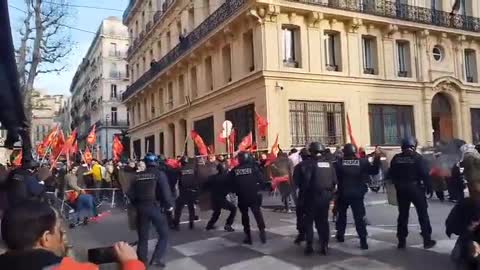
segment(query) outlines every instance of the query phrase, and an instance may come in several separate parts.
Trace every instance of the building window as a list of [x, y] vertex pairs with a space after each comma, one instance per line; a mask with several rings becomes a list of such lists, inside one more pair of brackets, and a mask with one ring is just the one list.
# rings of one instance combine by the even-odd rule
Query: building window
[[112, 126], [116, 126], [118, 122], [117, 115], [117, 109], [116, 107], [112, 107], [111, 110], [111, 122]]
[[196, 67], [192, 67], [190, 71], [190, 80], [191, 94], [193, 98], [197, 97], [198, 93], [198, 88], [197, 73], [197, 69]]
[[154, 56], [153, 49], [150, 49], [149, 53], [150, 59], [150, 67], [152, 67], [155, 62], [155, 58]]
[[160, 88], [159, 93], [159, 112], [160, 114], [164, 112], [164, 89], [162, 88]]
[[156, 111], [155, 96], [153, 92], [151, 95], [150, 101], [151, 103], [151, 116], [152, 118], [156, 116]]
[[410, 136], [415, 136], [413, 110], [413, 106], [383, 105], [369, 104], [370, 129], [371, 145], [399, 145], [401, 139]]
[[126, 74], [126, 78], [129, 78], [130, 74], [129, 66], [130, 65], [126, 64], [126, 70], [125, 68]]
[[136, 39], [139, 35], [139, 25], [137, 20], [135, 23], [135, 37]]
[[135, 126], [136, 122], [135, 107], [135, 105], [132, 105], [131, 114], [132, 126]]
[[141, 158], [141, 140], [139, 139], [134, 141], [133, 142], [133, 156], [134, 160], [140, 160]]
[[[210, 117], [199, 120], [193, 122], [193, 128], [202, 138], [204, 142], [207, 147], [213, 146], [215, 142], [214, 116], [210, 116]], [[198, 155], [199, 153], [196, 147], [195, 148], [195, 155]], [[220, 151], [223, 152], [223, 149]]]
[[340, 33], [332, 31], [327, 31], [324, 36], [324, 40], [326, 65], [326, 69], [329, 71], [340, 71], [342, 70], [341, 39]]
[[371, 36], [363, 36], [362, 39], [363, 64], [363, 70], [364, 74], [378, 74], [377, 61], [377, 53], [376, 38]]
[[140, 102], [138, 102], [136, 108], [137, 106], [137, 117], [136, 124], [140, 124], [142, 121], [141, 111], [141, 107]]
[[212, 58], [213, 57], [209, 56], [205, 59], [205, 72], [206, 84], [207, 90], [213, 90], [213, 75]]
[[477, 67], [476, 55], [476, 51], [471, 49], [465, 49], [464, 53], [465, 55], [465, 69], [466, 81], [472, 83], [476, 83], [478, 82]]
[[140, 67], [138, 62], [136, 65], [136, 77], [135, 75], [136, 78], [134, 79], [138, 79], [140, 76]]
[[170, 111], [173, 107], [174, 102], [173, 97], [173, 83], [171, 82], [169, 84], [168, 82], [167, 98], [167, 102], [168, 108]]
[[300, 47], [301, 49], [300, 42], [300, 28], [296, 26], [286, 25], [282, 25], [283, 45], [283, 60], [284, 66], [297, 68], [300, 67]]
[[160, 154], [163, 155], [165, 154], [165, 145], [164, 132], [160, 132], [159, 138]]
[[167, 51], [170, 51], [171, 45], [171, 33], [169, 32], [167, 32], [166, 37], [166, 43], [167, 43], [166, 45]]
[[179, 95], [178, 100], [179, 100], [179, 104], [184, 104], [186, 98], [185, 95], [185, 88], [184, 75], [180, 75], [178, 79], [178, 85], [179, 89], [178, 90]]
[[117, 44], [115, 43], [110, 43], [111, 47], [110, 54], [110, 56], [119, 56], [119, 53], [117, 49]]
[[144, 121], [145, 121], [149, 120], [147, 100], [147, 98], [144, 98], [143, 101], [143, 117]]
[[343, 103], [339, 103], [300, 101], [289, 101], [290, 127], [292, 146], [304, 146], [311, 142], [317, 141], [327, 145], [342, 145], [344, 142], [344, 107]]
[[251, 72], [254, 71], [255, 67], [254, 54], [253, 31], [249, 29], [249, 31], [243, 34], [243, 43], [244, 53], [245, 67], [247, 72]]
[[444, 51], [442, 47], [438, 45], [436, 45], [432, 50], [432, 54], [435, 61], [440, 62], [443, 60], [444, 55]]
[[112, 84], [111, 87], [111, 97], [112, 99], [116, 99], [117, 97], [117, 86], [116, 84]]
[[142, 66], [143, 64], [142, 69], [142, 74], [146, 72], [147, 68], [146, 62], [146, 58], [144, 57], [142, 57]]
[[471, 118], [472, 136], [472, 140], [475, 145], [479, 144], [480, 142], [480, 109], [476, 108], [477, 109], [471, 109]]
[[130, 126], [130, 107], [127, 107], [126, 109], [127, 111], [127, 115], [126, 113], [127, 120], [126, 118], [127, 122], [127, 126]]
[[146, 26], [145, 13], [145, 11], [143, 11], [142, 14], [142, 28]]
[[157, 43], [158, 57], [158, 59], [161, 59], [162, 55], [162, 46], [161, 41], [160, 39]]
[[189, 32], [193, 31], [195, 27], [195, 23], [194, 8], [192, 8], [188, 10], [188, 18]]
[[222, 57], [224, 76], [224, 82], [227, 83], [232, 81], [232, 77], [231, 56], [231, 50], [230, 45], [226, 45], [222, 50]]
[[398, 60], [398, 77], [411, 77], [411, 73], [410, 54], [410, 44], [408, 41], [400, 40], [396, 42], [398, 56], [397, 54]]
[[236, 150], [242, 138], [246, 137], [251, 131], [253, 138], [256, 138], [255, 131], [255, 111], [254, 104], [250, 104], [225, 112], [225, 119], [231, 121], [236, 133], [235, 148]]
[[110, 77], [116, 79], [117, 79], [121, 76], [119, 76], [118, 68], [116, 63], [112, 63], [110, 73]]

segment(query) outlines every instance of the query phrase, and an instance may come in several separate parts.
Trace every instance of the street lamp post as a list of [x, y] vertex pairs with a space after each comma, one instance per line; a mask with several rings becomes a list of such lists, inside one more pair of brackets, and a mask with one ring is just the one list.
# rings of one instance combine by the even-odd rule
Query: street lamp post
[[110, 118], [110, 116], [111, 115], [107, 114], [105, 116], [105, 131], [106, 135], [105, 142], [106, 158], [108, 160], [109, 158], [108, 149], [109, 151], [108, 146], [108, 122]]

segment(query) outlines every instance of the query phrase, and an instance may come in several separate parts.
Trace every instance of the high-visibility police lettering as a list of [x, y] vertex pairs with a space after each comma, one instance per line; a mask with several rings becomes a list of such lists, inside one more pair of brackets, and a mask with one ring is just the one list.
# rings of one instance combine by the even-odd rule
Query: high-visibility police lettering
[[137, 176], [137, 181], [153, 180], [155, 179], [155, 175], [150, 173], [142, 173]]
[[395, 160], [396, 163], [403, 164], [415, 164], [415, 160], [411, 157], [407, 156], [397, 156]]
[[317, 166], [320, 168], [330, 168], [330, 163], [326, 162], [317, 162]]
[[242, 168], [240, 169], [236, 169], [235, 171], [235, 175], [238, 176], [245, 175], [249, 175], [253, 173], [252, 168]]
[[181, 170], [181, 174], [184, 175], [192, 175], [194, 174], [194, 170], [192, 169], [184, 169], [186, 170]]
[[343, 160], [342, 165], [345, 166], [360, 166], [360, 160]]

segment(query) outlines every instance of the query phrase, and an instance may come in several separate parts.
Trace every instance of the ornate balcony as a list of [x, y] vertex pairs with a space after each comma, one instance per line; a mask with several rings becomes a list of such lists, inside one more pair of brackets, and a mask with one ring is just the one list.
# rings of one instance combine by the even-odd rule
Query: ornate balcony
[[286, 0], [292, 2], [298, 2], [306, 4], [357, 12], [396, 19], [450, 28], [478, 32], [480, 31], [480, 18], [455, 14], [443, 11], [420, 7], [391, 1], [380, 0], [362, 1], [365, 3], [360, 3], [360, 1], [342, 0]]
[[154, 14], [154, 23], [156, 23], [160, 18], [162, 14], [162, 12], [163, 11], [159, 10]]
[[194, 30], [186, 36], [183, 42], [179, 44], [168, 53], [164, 57], [158, 61], [146, 72], [129, 87], [127, 89], [122, 95], [122, 99], [125, 100], [133, 95], [141, 89], [151, 80], [157, 75], [161, 73], [168, 68], [171, 64], [175, 62], [183, 56], [192, 48], [197, 45], [203, 40], [212, 32], [216, 30], [222, 24], [240, 11], [243, 6], [249, 1], [247, 0], [230, 0], [223, 4]]
[[148, 32], [152, 27], [152, 23], [150, 20], [146, 25], [146, 32]]

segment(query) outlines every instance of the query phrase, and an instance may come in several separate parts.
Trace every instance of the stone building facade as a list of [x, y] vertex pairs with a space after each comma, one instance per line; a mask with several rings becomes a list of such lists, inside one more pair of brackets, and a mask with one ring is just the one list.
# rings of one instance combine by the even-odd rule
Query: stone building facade
[[[480, 49], [480, 1], [462, 0], [459, 8], [452, 10], [451, 0], [289, 0], [284, 1], [270, 0], [192, 0], [132, 0], [123, 16], [132, 40], [127, 57], [131, 75], [131, 85], [123, 95], [123, 101], [129, 110], [131, 147], [136, 156], [152, 151], [170, 156], [182, 154], [186, 137], [193, 128], [220, 153], [226, 148], [216, 139], [224, 120], [231, 120], [240, 138], [252, 131], [256, 134], [255, 111], [270, 121], [268, 137], [254, 136], [259, 148], [269, 148], [278, 133], [281, 148], [300, 147], [311, 141], [319, 141], [331, 146], [340, 145], [349, 141], [347, 122], [348, 115], [356, 142], [364, 146], [396, 147], [402, 137], [412, 135], [418, 138], [420, 145], [432, 145], [439, 141], [458, 137], [470, 142], [480, 142], [480, 90], [478, 65]], [[195, 152], [190, 142], [187, 147], [189, 155]]]
[[93, 151], [99, 150], [101, 159], [112, 159], [112, 144], [114, 134], [120, 134], [128, 129], [128, 115], [125, 107], [121, 102], [121, 96], [129, 84], [129, 71], [125, 57], [129, 44], [127, 28], [122, 23], [120, 19], [115, 17], [109, 17], [103, 20], [91, 45], [81, 64], [78, 68], [70, 86], [71, 98], [70, 110], [72, 122], [72, 129], [77, 128], [79, 135], [80, 146], [84, 146], [86, 137], [95, 124], [96, 128], [97, 144]]

